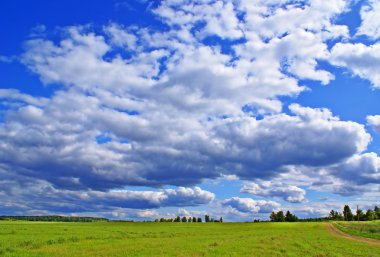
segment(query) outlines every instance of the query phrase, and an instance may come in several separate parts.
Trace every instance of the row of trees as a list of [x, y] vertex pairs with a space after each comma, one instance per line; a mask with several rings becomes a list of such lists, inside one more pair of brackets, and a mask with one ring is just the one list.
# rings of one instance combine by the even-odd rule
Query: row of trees
[[277, 213], [273, 212], [271, 213], [269, 217], [271, 222], [294, 222], [298, 221], [298, 217], [297, 216], [293, 214], [288, 210], [285, 215], [284, 215], [283, 211], [278, 211]]
[[372, 209], [368, 209], [365, 213], [361, 209], [357, 208], [355, 216], [348, 205], [345, 205], [342, 213], [332, 210], [330, 211], [329, 218], [330, 220], [334, 220], [355, 221], [367, 221], [380, 219], [380, 208], [376, 206], [375, 206], [373, 210]]
[[[181, 218], [182, 217], [178, 216], [175, 218], [165, 218], [155, 219], [155, 222], [194, 222], [192, 223], [198, 222], [202, 222], [202, 218], [200, 217], [185, 217], [185, 216]], [[205, 215], [205, 222], [223, 222], [223, 218], [222, 217], [219, 219], [210, 218], [210, 216], [209, 215]]]

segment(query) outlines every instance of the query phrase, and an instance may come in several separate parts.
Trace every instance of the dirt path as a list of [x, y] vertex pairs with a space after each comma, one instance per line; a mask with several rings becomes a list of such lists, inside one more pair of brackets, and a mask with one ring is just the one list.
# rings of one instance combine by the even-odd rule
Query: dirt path
[[380, 240], [369, 238], [361, 237], [348, 234], [345, 233], [341, 231], [334, 226], [330, 223], [326, 223], [326, 228], [330, 234], [340, 237], [355, 241], [368, 243], [374, 245], [380, 246]]

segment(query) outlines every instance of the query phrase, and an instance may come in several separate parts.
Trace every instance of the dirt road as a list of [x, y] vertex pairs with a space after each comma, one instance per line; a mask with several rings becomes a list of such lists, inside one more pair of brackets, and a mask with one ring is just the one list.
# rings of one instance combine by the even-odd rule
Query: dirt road
[[374, 245], [380, 246], [380, 240], [362, 237], [347, 234], [341, 231], [334, 226], [330, 223], [326, 223], [326, 227], [329, 233], [333, 235], [355, 241], [368, 243]]

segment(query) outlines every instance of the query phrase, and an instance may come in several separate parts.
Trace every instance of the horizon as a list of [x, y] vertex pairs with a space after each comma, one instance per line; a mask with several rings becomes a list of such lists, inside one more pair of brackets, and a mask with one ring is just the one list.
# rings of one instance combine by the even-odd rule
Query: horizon
[[0, 75], [0, 214], [8, 216], [59, 215], [95, 216], [119, 220], [152, 220], [163, 217], [210, 215], [228, 222], [251, 221], [255, 219], [267, 219], [272, 211], [287, 210], [301, 218], [327, 217], [331, 209], [341, 211], [345, 204], [365, 210], [380, 204], [380, 90], [380, 2], [375, 0], [310, 0], [306, 1], [282, 0], [222, 0], [171, 0], [155, 1], [139, 0], [61, 1], [57, 2], [16, 0], [0, 2]]

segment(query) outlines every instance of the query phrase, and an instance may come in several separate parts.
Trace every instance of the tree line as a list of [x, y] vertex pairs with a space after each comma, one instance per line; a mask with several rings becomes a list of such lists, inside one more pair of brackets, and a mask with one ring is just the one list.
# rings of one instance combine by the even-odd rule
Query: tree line
[[373, 210], [371, 209], [367, 209], [366, 212], [358, 208], [357, 207], [356, 214], [353, 214], [353, 213], [348, 205], [345, 205], [342, 212], [338, 212], [334, 210], [331, 210], [329, 215], [329, 219], [332, 220], [356, 221], [364, 221], [379, 220], [380, 218], [380, 208], [376, 205]]
[[290, 213], [289, 209], [284, 216], [284, 214], [283, 211], [278, 211], [277, 213], [273, 212], [271, 213], [269, 217], [271, 222], [294, 222], [298, 221], [298, 217], [294, 214]]
[[[300, 219], [295, 215], [287, 211], [285, 215], [283, 211], [272, 212], [269, 217], [271, 222], [293, 222], [297, 221], [302, 222], [320, 222], [332, 220], [347, 221], [363, 221], [380, 220], [380, 208], [377, 206], [374, 207], [374, 209], [367, 209], [365, 212], [357, 207], [355, 215], [347, 204], [343, 208], [342, 212], [334, 211], [336, 210], [331, 210], [328, 217], [310, 218]], [[260, 220], [254, 220], [254, 222], [260, 222]]]
[[[155, 219], [155, 222], [191, 222], [195, 223], [196, 222], [200, 223], [203, 222], [201, 217], [187, 217], [185, 216], [181, 218], [182, 217], [178, 216], [175, 218], [165, 218]], [[218, 219], [210, 218], [210, 216], [209, 215], [205, 215], [204, 219], [206, 223], [209, 222], [223, 222], [223, 218], [221, 217]]]

